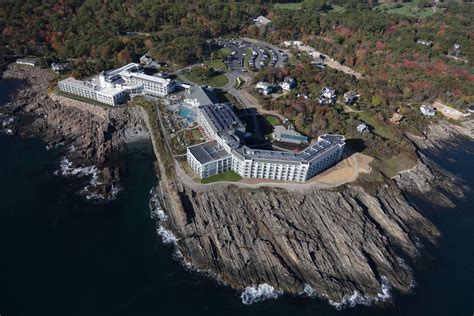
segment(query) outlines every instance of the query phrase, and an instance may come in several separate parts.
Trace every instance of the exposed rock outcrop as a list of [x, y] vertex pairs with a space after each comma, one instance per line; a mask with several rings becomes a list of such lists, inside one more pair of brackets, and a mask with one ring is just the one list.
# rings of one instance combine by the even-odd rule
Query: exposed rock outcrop
[[422, 136], [418, 136], [408, 133], [406, 135], [419, 149], [441, 149], [455, 142], [459, 141], [460, 136], [470, 139], [474, 139], [474, 119], [467, 119], [457, 124], [451, 123], [446, 120], [442, 120], [436, 123], [430, 124], [425, 131]]
[[140, 112], [137, 108], [123, 107], [100, 107], [62, 97], [52, 93], [49, 89], [56, 77], [52, 71], [30, 67], [12, 65], [3, 73], [3, 78], [21, 79], [25, 81], [25, 85], [17, 91], [13, 101], [8, 106], [2, 107], [0, 111], [5, 115], [15, 116], [15, 122], [8, 127], [15, 133], [25, 136], [40, 136], [50, 146], [60, 143], [69, 143], [71, 150], [66, 155], [71, 168], [95, 165], [99, 168], [98, 178], [94, 185], [91, 189], [94, 197], [110, 198], [114, 194], [119, 175], [118, 167], [111, 163], [110, 159], [114, 153], [123, 148], [125, 143], [139, 139], [148, 138], [148, 133]]
[[362, 297], [377, 297], [382, 291], [381, 284], [382, 280], [401, 292], [407, 293], [414, 282], [412, 272], [407, 266], [415, 263], [420, 255], [421, 244], [435, 244], [439, 236], [437, 229], [425, 218], [409, 205], [398, 189], [392, 184], [380, 188], [373, 196], [358, 186], [346, 186], [339, 190], [315, 190], [304, 194], [275, 189], [246, 190], [235, 187], [212, 191], [196, 192], [186, 187], [181, 187], [179, 192], [183, 205], [182, 211], [168, 210], [170, 228], [178, 238], [177, 246], [186, 260], [198, 269], [212, 271], [220, 281], [239, 289], [264, 283], [293, 294], [302, 293], [308, 286], [321, 296], [334, 301], [341, 301], [357, 292]]

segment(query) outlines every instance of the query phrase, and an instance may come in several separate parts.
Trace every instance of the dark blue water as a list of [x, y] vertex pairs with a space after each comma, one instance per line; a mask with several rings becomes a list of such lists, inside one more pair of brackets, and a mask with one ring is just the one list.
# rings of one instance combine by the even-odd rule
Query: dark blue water
[[[192, 272], [185, 271], [172, 257], [173, 249], [160, 243], [148, 206], [150, 190], [157, 180], [153, 171], [153, 157], [149, 144], [134, 144], [123, 155], [124, 171], [121, 184], [122, 190], [115, 201], [104, 204], [94, 204], [77, 195], [78, 183], [73, 179], [54, 176], [62, 152], [60, 148], [48, 151], [40, 140], [0, 135], [0, 312], [1, 316], [20, 315], [164, 315], [351, 315], [473, 315], [474, 266], [473, 237], [474, 215], [472, 194], [454, 209], [437, 208], [416, 200], [416, 202], [444, 234], [439, 248], [433, 252], [434, 262], [417, 275], [418, 286], [413, 296], [395, 296], [395, 305], [383, 308], [361, 306], [340, 312], [319, 300], [284, 296], [278, 299], [247, 306], [240, 302], [239, 293]], [[472, 186], [474, 179], [472, 166], [474, 145], [468, 142], [435, 158], [442, 166], [460, 175]], [[0, 81], [1, 96], [15, 88]]]

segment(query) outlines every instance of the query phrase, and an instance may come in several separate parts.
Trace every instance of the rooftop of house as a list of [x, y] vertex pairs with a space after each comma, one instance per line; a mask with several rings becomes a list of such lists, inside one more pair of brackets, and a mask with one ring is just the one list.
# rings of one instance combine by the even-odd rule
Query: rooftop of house
[[270, 23], [272, 23], [270, 22], [272, 21], [267, 18], [263, 16], [260, 16], [256, 18], [255, 17], [254, 21], [260, 23], [262, 25], [266, 25]]

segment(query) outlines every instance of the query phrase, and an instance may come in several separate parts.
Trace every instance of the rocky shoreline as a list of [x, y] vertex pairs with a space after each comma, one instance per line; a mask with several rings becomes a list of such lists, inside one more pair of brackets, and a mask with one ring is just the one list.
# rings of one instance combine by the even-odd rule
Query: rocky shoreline
[[[266, 298], [274, 298], [283, 293], [323, 298], [337, 308], [356, 305], [389, 302], [393, 291], [404, 294], [410, 293], [416, 283], [413, 271], [421, 268], [430, 259], [430, 249], [436, 247], [441, 233], [421, 212], [412, 206], [406, 197], [407, 193], [416, 195], [431, 203], [447, 207], [455, 207], [450, 197], [461, 198], [471, 189], [464, 186], [455, 176], [444, 170], [417, 150], [419, 160], [416, 166], [369, 190], [358, 184], [345, 185], [334, 189], [316, 189], [299, 193], [272, 188], [245, 189], [234, 186], [203, 191], [194, 190], [178, 179], [172, 183], [174, 194], [166, 194], [167, 185], [160, 183], [157, 192], [162, 192], [159, 209], [164, 209], [167, 218], [158, 221], [158, 231], [166, 241], [174, 244], [186, 266], [211, 276], [222, 283], [242, 291], [242, 302], [251, 303]], [[449, 124], [444, 122], [445, 128], [433, 128], [437, 133], [429, 132], [414, 145], [419, 148], [433, 148], [427, 144], [437, 144], [436, 148], [440, 149], [446, 144], [469, 134], [458, 127], [448, 128]], [[472, 126], [472, 121], [467, 121], [465, 126]]]
[[[277, 188], [245, 189], [232, 186], [197, 192], [178, 179], [164, 176], [165, 167], [159, 165], [160, 182], [156, 189], [152, 213], [157, 220], [157, 230], [166, 241], [175, 244], [178, 257], [195, 270], [207, 272], [219, 281], [243, 292], [243, 303], [251, 303], [266, 297], [276, 297], [282, 293], [324, 298], [337, 308], [358, 303], [367, 304], [390, 301], [390, 291], [409, 293], [415, 283], [413, 269], [419, 267], [429, 249], [437, 244], [440, 234], [434, 225], [408, 202], [406, 192], [428, 197], [437, 195], [436, 203], [446, 206], [454, 206], [448, 195], [462, 197], [465, 191], [455, 178], [419, 152], [419, 163], [413, 168], [403, 172], [375, 188], [370, 190], [358, 184], [345, 185], [334, 189], [315, 189], [304, 192], [290, 192]], [[26, 84], [19, 90], [13, 102], [0, 109], [3, 119], [9, 119], [8, 127], [13, 133], [24, 136], [41, 136], [49, 146], [65, 143], [70, 147], [62, 162], [64, 175], [89, 175], [96, 184], [89, 194], [112, 199], [120, 175], [119, 168], [111, 162], [111, 157], [128, 142], [149, 137], [143, 110], [130, 107], [109, 108], [93, 106], [63, 98], [47, 91], [54, 82], [55, 75], [47, 70], [12, 65], [3, 73], [3, 78], [25, 79]], [[429, 129], [424, 137], [408, 136], [417, 148], [442, 148], [445, 143], [460, 135], [469, 136], [472, 121], [464, 126], [454, 127], [447, 123], [441, 128], [434, 126]]]
[[148, 139], [148, 132], [139, 111], [135, 108], [112, 108], [92, 106], [82, 102], [68, 99], [54, 94], [50, 88], [56, 79], [56, 75], [50, 70], [12, 64], [4, 72], [2, 78], [23, 80], [24, 84], [17, 91], [11, 103], [0, 108], [0, 112], [4, 124], [4, 128], [8, 128], [8, 132], [25, 137], [40, 137], [46, 142], [48, 147], [53, 147], [64, 143], [68, 148], [61, 163], [61, 167], [57, 173], [66, 176], [73, 175], [91, 178], [90, 183], [83, 191], [84, 195], [99, 200], [113, 199], [118, 190], [118, 185], [120, 174], [120, 169], [118, 165], [111, 161], [112, 156], [123, 148], [127, 142], [143, 139]]

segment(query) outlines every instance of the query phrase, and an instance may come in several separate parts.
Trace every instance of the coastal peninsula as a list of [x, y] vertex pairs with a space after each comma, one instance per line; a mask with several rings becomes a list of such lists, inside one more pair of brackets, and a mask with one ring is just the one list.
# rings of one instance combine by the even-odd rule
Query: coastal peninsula
[[[443, 235], [428, 217], [429, 210], [416, 207], [415, 199], [448, 208], [472, 193], [471, 188], [426, 155], [455, 145], [462, 140], [474, 140], [472, 60], [472, 26], [468, 25], [473, 6], [433, 4], [402, 14], [386, 4], [305, 1], [299, 5], [264, 2], [260, 3], [187, 4], [187, 11], [175, 4], [165, 5], [140, 4], [136, 12], [132, 3], [116, 8], [103, 4], [111, 13], [111, 27], [102, 25], [103, 34], [93, 34], [74, 19], [88, 20], [92, 8], [66, 4], [52, 5], [51, 23], [39, 15], [46, 28], [37, 31], [39, 40], [24, 38], [17, 24], [5, 18], [2, 36], [5, 68], [1, 78], [23, 81], [10, 102], [0, 108], [1, 131], [23, 137], [40, 137], [48, 148], [60, 147], [63, 154], [56, 175], [88, 177], [89, 183], [78, 193], [93, 203], [106, 203], [119, 195], [123, 165], [116, 155], [132, 142], [151, 141], [156, 160], [152, 171], [158, 178], [150, 198], [150, 215], [163, 242], [173, 246], [175, 257], [185, 268], [217, 280], [218, 284], [236, 289], [245, 305], [286, 294], [321, 299], [338, 308], [360, 304], [389, 304], [394, 293], [409, 295], [417, 285], [416, 272], [425, 268]], [[157, 12], [154, 18], [143, 18], [143, 12]], [[115, 22], [116, 16], [126, 16], [126, 22]], [[86, 34], [101, 41], [85, 41]], [[93, 20], [100, 26], [103, 17]]]

